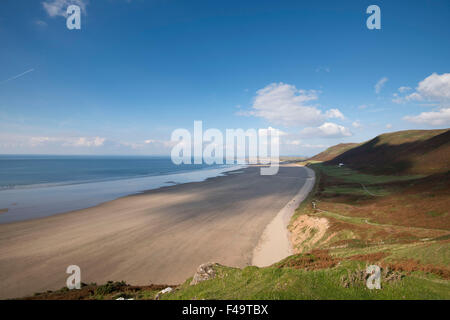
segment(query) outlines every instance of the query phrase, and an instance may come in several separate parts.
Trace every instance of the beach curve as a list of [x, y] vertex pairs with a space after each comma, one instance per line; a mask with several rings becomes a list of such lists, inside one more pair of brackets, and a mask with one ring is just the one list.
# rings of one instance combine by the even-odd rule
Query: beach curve
[[306, 167], [304, 167], [308, 173], [308, 177], [305, 184], [300, 189], [296, 195], [284, 206], [266, 227], [258, 243], [253, 252], [252, 265], [260, 267], [265, 267], [277, 262], [293, 254], [293, 250], [289, 235], [288, 225], [291, 218], [295, 211], [303, 200], [308, 196], [314, 185], [315, 181], [315, 176], [314, 171]]

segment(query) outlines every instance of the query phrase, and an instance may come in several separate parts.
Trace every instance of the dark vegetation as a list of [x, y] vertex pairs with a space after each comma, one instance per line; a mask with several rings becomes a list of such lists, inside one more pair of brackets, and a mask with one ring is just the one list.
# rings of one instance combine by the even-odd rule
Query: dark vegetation
[[331, 159], [322, 160], [327, 164], [336, 165], [340, 163], [362, 172], [366, 172], [376, 174], [392, 174], [396, 175], [413, 174], [431, 174], [447, 172], [450, 168], [450, 130], [446, 129], [442, 130], [411, 130], [382, 134], [367, 142], [350, 148]]

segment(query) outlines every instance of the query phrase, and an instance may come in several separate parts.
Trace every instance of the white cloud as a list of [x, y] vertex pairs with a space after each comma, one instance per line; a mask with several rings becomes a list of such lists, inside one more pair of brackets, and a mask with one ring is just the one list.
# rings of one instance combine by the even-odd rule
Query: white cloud
[[301, 144], [301, 140], [287, 140], [282, 143], [284, 143], [289, 145], [293, 145], [300, 146]]
[[367, 108], [368, 108], [368, 106], [364, 104], [359, 106], [358, 105], [358, 109], [363, 110]]
[[281, 137], [287, 135], [287, 133], [275, 128], [273, 128], [269, 126], [266, 130], [266, 128], [262, 128], [258, 129], [258, 135], [261, 136], [267, 136], [276, 134]]
[[106, 139], [105, 138], [97, 137], [91, 138], [81, 137], [73, 141], [66, 142], [66, 145], [72, 145], [78, 147], [98, 147], [103, 145]]
[[129, 148], [133, 149], [135, 151], [139, 151], [158, 150], [158, 153], [161, 153], [161, 151], [165, 151], [168, 152], [170, 148], [180, 142], [175, 141], [165, 140], [148, 139], [143, 141], [137, 142], [126, 142], [122, 141], [117, 143], [118, 145]]
[[403, 119], [413, 123], [424, 124], [432, 126], [446, 126], [450, 125], [450, 108], [443, 108], [437, 111], [423, 112], [418, 115], [414, 116], [405, 116]]
[[330, 68], [328, 67], [319, 67], [317, 68], [316, 68], [315, 72], [319, 72], [323, 71], [328, 73], [330, 72]]
[[273, 83], [257, 91], [257, 94], [253, 101], [252, 110], [248, 111], [241, 111], [236, 114], [241, 115], [249, 115], [263, 118], [273, 123], [286, 126], [316, 125], [323, 122], [326, 118], [333, 117], [343, 117], [342, 113], [337, 109], [332, 109], [324, 113], [315, 106], [309, 103], [318, 99], [318, 92], [314, 90], [306, 90], [298, 89], [293, 85], [282, 83]]
[[34, 147], [39, 146], [45, 144], [58, 144], [63, 147], [99, 147], [103, 145], [106, 140], [105, 138], [97, 137], [31, 137], [29, 141], [30, 141], [30, 145]]
[[[394, 95], [395, 99], [391, 100], [395, 103], [405, 103], [411, 101], [437, 101], [442, 105], [446, 105], [450, 100], [450, 73], [445, 73], [440, 75], [436, 73], [434, 73], [429, 76], [420, 82], [417, 87], [415, 92], [403, 97], [399, 97], [398, 95]], [[411, 88], [407, 87], [402, 87], [398, 89], [401, 92], [405, 92], [406, 90], [402, 91], [399, 89], [404, 88]]]
[[419, 93], [415, 92], [405, 97], [405, 100], [408, 101], [415, 100], [419, 101], [423, 100], [423, 98]]
[[405, 99], [406, 98], [398, 97], [394, 97], [396, 98], [392, 99], [392, 103], [393, 102], [397, 104], [401, 104], [406, 102]]
[[343, 126], [331, 122], [327, 122], [318, 127], [309, 127], [302, 130], [300, 134], [305, 137], [313, 137], [332, 138], [345, 137], [352, 136], [351, 131], [347, 128]]
[[66, 11], [68, 6], [73, 5], [78, 5], [83, 13], [84, 11], [85, 13], [86, 6], [89, 2], [86, 0], [54, 0], [50, 1], [46, 1], [42, 2], [43, 7], [47, 13], [50, 17], [54, 17], [58, 16], [67, 17], [67, 13]]
[[345, 118], [343, 114], [337, 109], [331, 109], [327, 111], [326, 110], [326, 114], [325, 112], [327, 118], [336, 118], [344, 120]]
[[357, 128], [361, 128], [362, 126], [362, 125], [359, 120], [357, 120], [353, 122], [352, 125], [353, 127]]
[[401, 93], [403, 93], [412, 89], [411, 87], [403, 86], [399, 88], [398, 87], [398, 91]]
[[432, 74], [419, 83], [418, 88], [417, 86], [417, 91], [420, 96], [429, 100], [438, 101], [446, 101], [450, 100], [450, 73], [445, 73], [439, 76], [436, 72]]
[[328, 145], [316, 144], [302, 144], [301, 147], [308, 148], [326, 148], [330, 147]]
[[386, 124], [386, 126], [384, 126], [388, 129], [391, 129], [392, 128], [392, 124]]
[[33, 146], [37, 146], [47, 142], [51, 142], [56, 141], [58, 140], [56, 138], [44, 137], [31, 137], [30, 140], [31, 145]]
[[288, 125], [293, 125], [310, 124], [320, 122], [323, 118], [322, 112], [313, 106], [308, 106], [307, 103], [318, 99], [317, 91], [312, 90], [308, 91], [304, 90], [298, 90], [295, 86], [282, 83], [273, 83], [257, 91], [257, 95], [254, 100], [252, 108], [251, 115], [258, 116], [277, 124]]
[[432, 126], [445, 126], [450, 125], [450, 73], [444, 73], [440, 75], [436, 73], [433, 73], [418, 84], [416, 91], [400, 100], [401, 102], [414, 101], [435, 102], [435, 103], [424, 103], [423, 106], [435, 106], [437, 102], [438, 110], [427, 112], [423, 112], [418, 115], [409, 115], [404, 117], [403, 119], [410, 122]]
[[148, 139], [144, 141], [145, 144], [150, 145], [155, 145], [168, 148], [173, 146], [177, 144], [179, 142], [175, 141], [173, 141], [167, 140], [169, 141], [164, 140], [160, 140]]
[[46, 136], [32, 135], [8, 134], [0, 132], [0, 153], [21, 154], [21, 153], [70, 154], [143, 154], [143, 155], [156, 154], [165, 155], [170, 154], [170, 148], [178, 142], [148, 139], [146, 144], [144, 141], [127, 141], [125, 142], [113, 140], [97, 136], [68, 136], [58, 135]]
[[374, 89], [375, 87], [375, 91], [378, 95], [381, 91], [381, 90], [386, 82], [388, 81], [388, 78], [386, 77], [381, 78], [377, 83], [376, 82]]
[[404, 96], [402, 97], [397, 94], [392, 95], [395, 97], [391, 101], [397, 104], [405, 104], [406, 102], [413, 101], [422, 101], [423, 99], [423, 98], [419, 93], [415, 92], [414, 93], [407, 95], [409, 96]]

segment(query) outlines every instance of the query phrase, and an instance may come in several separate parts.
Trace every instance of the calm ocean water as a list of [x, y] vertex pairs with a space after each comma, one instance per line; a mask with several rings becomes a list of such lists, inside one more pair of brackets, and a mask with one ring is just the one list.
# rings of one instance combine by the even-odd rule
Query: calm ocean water
[[178, 183], [184, 183], [204, 180], [239, 168], [238, 166], [222, 165], [174, 165], [169, 157], [119, 156], [44, 156], [0, 155], [0, 208], [9, 210], [0, 214], [0, 223], [17, 221], [42, 217], [54, 214], [85, 208], [123, 196]]

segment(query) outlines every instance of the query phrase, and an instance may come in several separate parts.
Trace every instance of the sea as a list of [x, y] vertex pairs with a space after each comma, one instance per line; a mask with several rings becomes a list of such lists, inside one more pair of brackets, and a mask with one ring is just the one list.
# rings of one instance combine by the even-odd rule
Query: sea
[[56, 214], [90, 207], [125, 196], [176, 184], [204, 181], [206, 179], [223, 175], [227, 172], [242, 169], [245, 165], [174, 164], [169, 157], [161, 156], [71, 156], [27, 155], [0, 155], [0, 223], [8, 223], [45, 217]]

